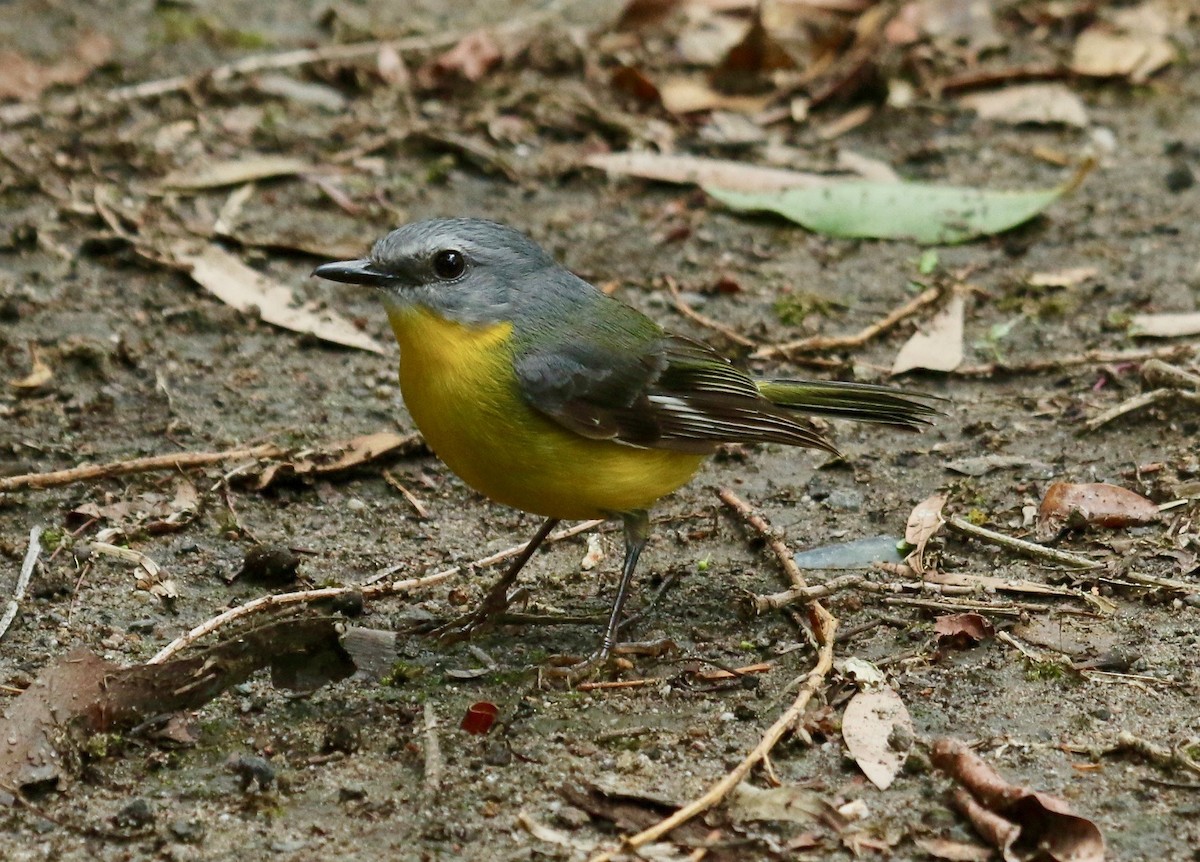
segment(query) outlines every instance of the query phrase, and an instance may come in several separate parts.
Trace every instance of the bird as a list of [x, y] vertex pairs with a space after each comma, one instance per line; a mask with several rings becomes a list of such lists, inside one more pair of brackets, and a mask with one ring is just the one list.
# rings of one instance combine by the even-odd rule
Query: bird
[[624, 526], [624, 561], [600, 645], [570, 672], [584, 674], [606, 663], [615, 647], [634, 573], [650, 533], [650, 510], [658, 500], [686, 484], [722, 443], [775, 443], [838, 452], [807, 416], [818, 415], [920, 429], [937, 413], [934, 396], [857, 382], [753, 378], [705, 343], [667, 331], [649, 317], [570, 272], [523, 232], [493, 221], [471, 218], [437, 218], [405, 224], [379, 239], [364, 259], [323, 263], [312, 272], [318, 278], [376, 289], [399, 346], [399, 380], [404, 403], [429, 448], [468, 485], [492, 501], [545, 518], [540, 528], [488, 593], [478, 609], [439, 633], [458, 640], [489, 624], [509, 606], [509, 591], [526, 562], [562, 519], [618, 518]]

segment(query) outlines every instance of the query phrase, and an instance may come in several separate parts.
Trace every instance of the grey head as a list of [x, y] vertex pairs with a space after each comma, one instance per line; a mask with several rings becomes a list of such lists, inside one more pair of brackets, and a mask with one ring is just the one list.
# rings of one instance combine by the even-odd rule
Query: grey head
[[603, 296], [597, 289], [560, 267], [542, 248], [516, 229], [482, 219], [450, 218], [426, 220], [402, 226], [376, 241], [367, 259], [322, 264], [312, 274], [334, 281], [375, 287], [383, 291], [384, 303], [392, 307], [423, 306], [445, 318], [469, 325], [508, 321], [532, 323]]

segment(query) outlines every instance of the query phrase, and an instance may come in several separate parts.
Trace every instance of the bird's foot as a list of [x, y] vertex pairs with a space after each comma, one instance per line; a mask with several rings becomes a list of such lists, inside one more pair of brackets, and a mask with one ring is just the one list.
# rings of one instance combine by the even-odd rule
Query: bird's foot
[[444, 645], [451, 645], [470, 639], [475, 633], [493, 627], [499, 618], [507, 612], [510, 606], [528, 598], [529, 592], [524, 588], [519, 588], [511, 594], [493, 592], [488, 594], [475, 610], [434, 627], [427, 629], [422, 632], [435, 638]]
[[576, 656], [553, 656], [539, 670], [539, 682], [549, 680], [560, 681], [570, 686], [594, 679], [606, 671], [618, 672], [632, 670], [634, 666], [627, 655], [659, 657], [678, 650], [677, 644], [667, 638], [655, 641], [622, 643], [611, 647], [604, 643], [590, 655], [582, 659]]

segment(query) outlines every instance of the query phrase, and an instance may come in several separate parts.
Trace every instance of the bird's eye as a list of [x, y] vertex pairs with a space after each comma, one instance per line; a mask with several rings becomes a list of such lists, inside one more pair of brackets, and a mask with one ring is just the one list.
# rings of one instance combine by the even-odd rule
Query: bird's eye
[[433, 269], [438, 278], [445, 280], [452, 280], [462, 275], [466, 268], [466, 261], [464, 256], [461, 252], [451, 249], [437, 251], [432, 260]]

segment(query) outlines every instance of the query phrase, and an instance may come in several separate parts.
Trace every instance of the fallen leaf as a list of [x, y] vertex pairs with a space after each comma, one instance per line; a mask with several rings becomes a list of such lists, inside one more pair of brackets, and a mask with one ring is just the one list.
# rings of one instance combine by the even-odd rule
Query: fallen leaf
[[1130, 335], [1137, 337], [1150, 337], [1167, 338], [1196, 335], [1200, 333], [1200, 312], [1179, 312], [1177, 313], [1140, 314], [1133, 315], [1130, 321]]
[[1034, 287], [1069, 288], [1095, 278], [1099, 273], [1099, 269], [1091, 266], [1083, 266], [1045, 272], [1034, 273], [1026, 280], [1027, 284]]
[[925, 569], [923, 558], [924, 551], [928, 542], [941, 528], [945, 522], [941, 514], [948, 498], [946, 494], [935, 494], [918, 503], [909, 514], [906, 525], [905, 542], [914, 548], [906, 559], [910, 567], [919, 574], [924, 573]]
[[18, 394], [27, 395], [35, 394], [40, 391], [50, 383], [54, 376], [52, 368], [42, 359], [40, 351], [35, 343], [31, 342], [29, 346], [31, 369], [29, 373], [21, 378], [9, 380], [9, 385], [14, 389], [18, 390]]
[[896, 375], [915, 369], [924, 369], [949, 372], [960, 365], [964, 358], [964, 341], [965, 296], [963, 290], [954, 290], [944, 308], [937, 313], [925, 327], [918, 329], [902, 347], [894, 360], [890, 373]]
[[259, 317], [266, 322], [292, 331], [309, 334], [324, 341], [380, 354], [385, 352], [383, 346], [343, 317], [330, 310], [315, 311], [295, 304], [295, 298], [291, 290], [248, 266], [232, 254], [213, 244], [204, 245], [198, 250], [187, 240], [178, 242], [167, 251], [179, 268], [186, 269], [196, 282], [223, 302], [243, 312], [257, 311]]
[[881, 790], [886, 790], [893, 782], [903, 765], [915, 738], [911, 717], [901, 698], [891, 687], [887, 685], [858, 692], [846, 706], [842, 724], [842, 735], [850, 754], [868, 779]]
[[98, 32], [89, 32], [80, 36], [68, 50], [64, 57], [49, 65], [42, 65], [13, 50], [0, 51], [0, 99], [14, 99], [22, 101], [31, 101], [39, 97], [44, 90], [53, 85], [75, 86], [81, 84], [94, 70], [108, 61], [112, 55], [113, 45], [110, 38]]
[[1077, 74], [1096, 77], [1127, 77], [1132, 83], [1142, 83], [1176, 59], [1175, 48], [1165, 36], [1146, 32], [1115, 32], [1102, 24], [1090, 26], [1080, 34], [1074, 45], [1070, 67]]
[[686, 76], [674, 76], [664, 79], [657, 89], [663, 106], [671, 114], [682, 115], [704, 111], [723, 110], [752, 115], [760, 112], [768, 106], [771, 100], [770, 94], [760, 96], [727, 94], [717, 90], [704, 80]]
[[953, 244], [1006, 231], [1033, 218], [1080, 183], [1091, 166], [1090, 162], [1068, 181], [1054, 188], [1019, 191], [1000, 191], [962, 187], [937, 186], [911, 182], [845, 182], [814, 188], [798, 188], [750, 193], [723, 188], [713, 182], [702, 184], [706, 193], [735, 211], [770, 211], [815, 232], [841, 238], [910, 239], [923, 244]]
[[1017, 455], [988, 454], [981, 456], [959, 459], [944, 463], [944, 469], [964, 475], [976, 477], [1001, 469], [1028, 468], [1030, 470], [1044, 473], [1053, 470], [1053, 466], [1049, 463]]
[[1089, 123], [1086, 107], [1078, 95], [1059, 82], [1021, 85], [971, 93], [960, 98], [959, 104], [974, 111], [982, 119], [999, 121], [1016, 125], [1029, 124], [1065, 125], [1085, 129]]
[[711, 74], [711, 79], [715, 86], [727, 92], [753, 92], [772, 88], [770, 73], [796, 68], [795, 61], [764, 26], [758, 5], [753, 14], [750, 25], [742, 39], [730, 49]]
[[765, 167], [732, 161], [693, 156], [639, 152], [621, 152], [606, 154], [592, 154], [584, 158], [585, 165], [603, 170], [612, 175], [625, 175], [677, 184], [713, 185], [728, 189], [749, 192], [795, 188], [827, 187], [833, 180], [822, 175]]
[[898, 539], [894, 536], [884, 535], [828, 545], [810, 549], [796, 553], [792, 558], [800, 569], [860, 570], [872, 568], [876, 562], [900, 563], [904, 560], [897, 547]]
[[185, 168], [174, 171], [163, 178], [160, 185], [164, 189], [179, 191], [193, 191], [239, 185], [260, 180], [300, 174], [314, 170], [313, 164], [303, 159], [283, 156], [265, 155], [257, 155]]
[[641, 29], [659, 25], [678, 9], [685, 5], [684, 0], [630, 0], [625, 5], [612, 26], [614, 30], [623, 31]]
[[610, 75], [610, 85], [615, 91], [630, 97], [643, 105], [658, 105], [662, 103], [662, 98], [658, 88], [642, 71], [636, 67], [625, 65], [615, 67]]
[[935, 620], [934, 631], [941, 643], [948, 642], [952, 645], [962, 647], [974, 645], [993, 636], [995, 632], [994, 626], [986, 617], [974, 612], [938, 616]]
[[1156, 504], [1139, 494], [1121, 487], [1105, 483], [1076, 483], [1056, 482], [1048, 487], [1038, 509], [1036, 535], [1042, 542], [1060, 534], [1064, 529], [1091, 526], [1117, 528], [1158, 522], [1163, 517]]
[[987, 862], [993, 858], [994, 852], [989, 848], [978, 844], [974, 844], [943, 838], [933, 838], [913, 837], [914, 843], [931, 856], [949, 862]]
[[954, 795], [955, 803], [972, 822], [978, 832], [1000, 850], [1005, 862], [1043, 858], [1059, 862], [1102, 862], [1106, 851], [1103, 835], [1093, 821], [1070, 812], [1069, 806], [1058, 798], [1011, 784], [963, 742], [949, 738], [939, 738], [932, 744], [931, 757], [933, 764], [959, 784]]
[[502, 62], [503, 53], [488, 30], [480, 29], [466, 35], [454, 47], [422, 66], [416, 73], [416, 78], [423, 89], [433, 89], [447, 85], [457, 80], [473, 83], [480, 80]]
[[755, 821], [776, 821], [802, 823], [822, 822], [839, 831], [847, 824], [833, 805], [813, 790], [793, 785], [764, 789], [742, 782], [730, 792], [727, 804], [728, 815], [736, 823]]
[[976, 52], [1005, 45], [1005, 41], [995, 24], [992, 0], [917, 0], [913, 5], [917, 7], [916, 23], [924, 33], [945, 46], [964, 44]]
[[317, 449], [303, 450], [294, 454], [290, 461], [268, 465], [258, 477], [255, 488], [262, 490], [281, 478], [289, 476], [322, 475], [354, 468], [393, 453], [399, 454], [409, 451], [422, 444], [418, 434], [400, 435], [393, 432], [377, 432], [325, 445]]

